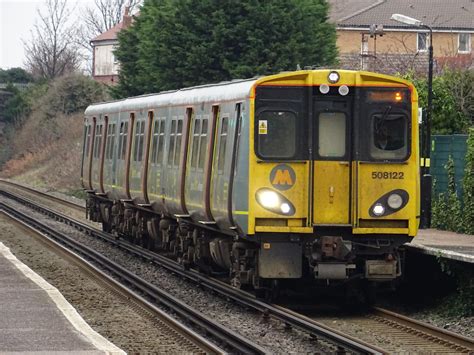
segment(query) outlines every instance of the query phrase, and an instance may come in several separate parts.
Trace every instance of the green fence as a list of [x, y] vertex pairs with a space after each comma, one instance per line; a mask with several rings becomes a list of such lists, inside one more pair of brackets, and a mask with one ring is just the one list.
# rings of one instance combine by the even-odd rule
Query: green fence
[[435, 182], [435, 188], [434, 193], [438, 194], [447, 190], [448, 179], [446, 170], [444, 167], [446, 164], [450, 155], [453, 157], [455, 169], [455, 177], [458, 196], [461, 196], [462, 192], [462, 180], [464, 175], [465, 161], [465, 157], [467, 149], [467, 135], [434, 135], [432, 138], [431, 165], [431, 173]]

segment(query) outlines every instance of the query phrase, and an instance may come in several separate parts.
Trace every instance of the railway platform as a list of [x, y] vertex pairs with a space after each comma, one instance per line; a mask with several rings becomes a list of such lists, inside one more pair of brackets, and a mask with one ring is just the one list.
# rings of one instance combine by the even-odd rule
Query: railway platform
[[31, 269], [16, 258], [4, 244], [0, 242], [0, 308], [1, 312], [0, 323], [0, 353], [5, 354], [21, 353], [42, 354], [126, 354], [93, 330], [67, 301], [58, 290], [43, 279]]
[[431, 255], [448, 259], [451, 259], [467, 263], [474, 263], [474, 236], [470, 235], [460, 234], [448, 231], [444, 231], [433, 229], [420, 229], [417, 236], [413, 239], [411, 243], [404, 245], [409, 249], [425, 254]]

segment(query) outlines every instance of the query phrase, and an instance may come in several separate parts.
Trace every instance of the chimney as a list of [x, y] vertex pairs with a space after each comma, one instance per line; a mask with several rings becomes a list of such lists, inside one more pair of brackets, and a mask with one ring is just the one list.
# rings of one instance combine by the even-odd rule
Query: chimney
[[129, 14], [129, 6], [126, 6], [125, 9], [122, 22], [123, 22], [122, 27], [122, 28], [126, 28], [130, 26], [131, 25], [131, 21], [132, 19], [130, 15]]

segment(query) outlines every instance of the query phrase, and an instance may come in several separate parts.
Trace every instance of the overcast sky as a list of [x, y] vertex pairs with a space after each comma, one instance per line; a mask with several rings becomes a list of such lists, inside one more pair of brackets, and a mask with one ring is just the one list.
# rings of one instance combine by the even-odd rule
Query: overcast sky
[[[38, 17], [37, 8], [44, 9], [45, 0], [0, 0], [0, 68], [5, 69], [16, 67], [23, 67], [25, 62], [22, 39], [26, 40], [30, 38], [30, 33]], [[71, 6], [78, 3], [80, 7], [93, 4], [93, 0], [68, 0]]]

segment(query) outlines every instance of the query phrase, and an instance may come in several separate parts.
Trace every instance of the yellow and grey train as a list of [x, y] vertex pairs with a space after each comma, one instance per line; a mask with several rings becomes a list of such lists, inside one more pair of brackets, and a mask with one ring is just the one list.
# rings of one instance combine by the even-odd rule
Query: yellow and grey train
[[84, 146], [82, 164], [82, 184], [87, 193], [87, 214], [89, 219], [102, 223], [104, 229], [151, 249], [164, 251], [186, 265], [207, 272], [220, 272], [228, 275], [233, 285], [264, 289], [282, 279], [302, 279], [316, 283], [339, 283], [357, 279], [372, 281], [391, 281], [401, 275], [402, 266], [399, 247], [416, 236], [419, 220], [419, 151], [417, 114], [418, 100], [414, 86], [405, 80], [372, 72], [339, 70], [301, 70], [257, 78], [200, 86], [91, 105], [85, 112]]

